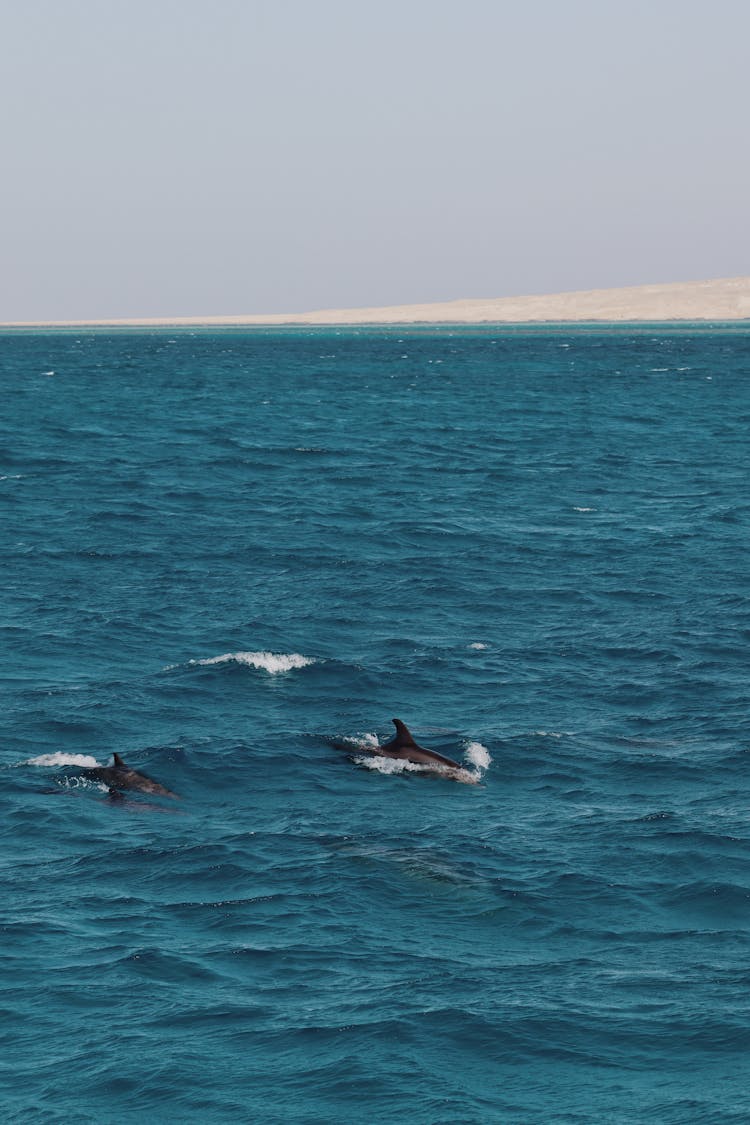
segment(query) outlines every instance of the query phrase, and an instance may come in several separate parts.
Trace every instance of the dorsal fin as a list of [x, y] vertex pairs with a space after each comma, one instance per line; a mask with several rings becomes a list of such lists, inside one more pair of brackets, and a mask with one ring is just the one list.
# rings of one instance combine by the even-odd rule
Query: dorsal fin
[[391, 720], [396, 728], [396, 736], [392, 743], [398, 746], [415, 746], [416, 742], [405, 724], [399, 719], [395, 719]]
[[127, 768], [126, 765], [118, 753], [114, 753], [113, 756], [114, 762], [114, 766], [120, 768]]

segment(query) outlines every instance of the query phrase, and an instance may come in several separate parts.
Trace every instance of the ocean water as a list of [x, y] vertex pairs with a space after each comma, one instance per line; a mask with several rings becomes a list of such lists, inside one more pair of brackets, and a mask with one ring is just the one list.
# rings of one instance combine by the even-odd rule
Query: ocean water
[[[750, 826], [749, 329], [615, 328], [19, 332], [0, 335], [3, 699], [0, 751], [0, 1105], [3, 1122], [534, 1123], [747, 1122], [750, 1118]], [[403, 718], [420, 742], [463, 762], [474, 785], [409, 768], [366, 751], [391, 736], [391, 717]], [[130, 791], [116, 802], [85, 770], [117, 754], [179, 795], [179, 801]]]

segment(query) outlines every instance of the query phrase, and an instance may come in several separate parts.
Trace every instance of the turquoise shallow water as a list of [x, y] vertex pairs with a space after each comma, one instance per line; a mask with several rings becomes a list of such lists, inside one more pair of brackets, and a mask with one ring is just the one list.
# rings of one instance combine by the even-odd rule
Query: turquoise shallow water
[[[750, 332], [740, 329], [396, 329], [372, 331], [7, 333], [0, 337], [3, 681], [0, 956], [0, 1103], [5, 1122], [741, 1122], [750, 1119], [745, 1063], [750, 1042], [750, 808], [748, 704]], [[404, 718], [420, 741], [467, 764], [479, 785], [392, 769], [360, 748], [390, 735], [391, 716]], [[133, 793], [114, 803], [84, 769], [117, 753], [179, 794], [179, 802]]]

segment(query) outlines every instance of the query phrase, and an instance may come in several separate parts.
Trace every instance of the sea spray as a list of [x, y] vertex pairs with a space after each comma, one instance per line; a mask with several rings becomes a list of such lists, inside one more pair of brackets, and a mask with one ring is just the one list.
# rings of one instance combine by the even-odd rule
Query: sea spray
[[20, 765], [30, 765], [44, 767], [74, 766], [84, 768], [96, 768], [101, 764], [92, 756], [80, 754], [72, 754], [61, 752], [52, 752], [24, 760]]
[[479, 742], [471, 741], [467, 745], [464, 751], [464, 756], [472, 766], [473, 766], [479, 771], [484, 771], [488, 769], [492, 761], [488, 749]]
[[272, 675], [288, 672], [297, 669], [301, 669], [316, 662], [312, 659], [297, 653], [287, 654], [278, 654], [265, 651], [253, 652], [238, 651], [233, 653], [227, 653], [213, 657], [189, 661], [190, 665], [206, 666], [219, 665], [227, 663], [234, 663], [262, 670]]

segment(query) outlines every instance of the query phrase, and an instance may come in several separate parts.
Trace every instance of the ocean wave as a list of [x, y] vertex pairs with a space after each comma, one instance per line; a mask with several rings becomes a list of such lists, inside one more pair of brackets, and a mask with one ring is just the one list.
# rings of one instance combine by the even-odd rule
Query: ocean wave
[[239, 651], [197, 660], [189, 660], [189, 664], [195, 666], [210, 666], [231, 663], [263, 670], [272, 675], [288, 672], [292, 670], [303, 668], [317, 662], [313, 659], [297, 653], [286, 654], [263, 651], [253, 652]]
[[55, 752], [37, 756], [24, 761], [19, 765], [31, 765], [43, 767], [74, 766], [85, 768], [97, 768], [100, 764], [93, 756], [82, 754], [73, 754], [61, 752]]
[[[664, 892], [661, 897], [664, 905], [671, 909], [706, 919], [712, 927], [717, 929], [726, 927], [729, 920], [746, 918], [750, 899], [750, 889], [745, 882], [740, 884], [727, 882], [702, 880], [677, 885]], [[695, 859], [700, 861], [700, 852]]]

